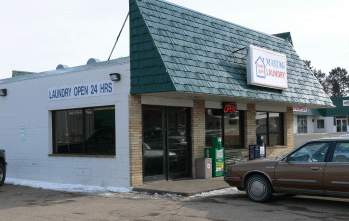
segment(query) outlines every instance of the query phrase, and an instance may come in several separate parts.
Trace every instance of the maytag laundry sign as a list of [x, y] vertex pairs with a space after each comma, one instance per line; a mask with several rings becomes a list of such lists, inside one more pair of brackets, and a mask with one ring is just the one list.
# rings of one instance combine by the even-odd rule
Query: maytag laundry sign
[[73, 85], [69, 86], [65, 86], [53, 88], [48, 89], [48, 96], [50, 101], [55, 100], [69, 99], [96, 96], [113, 94], [114, 92], [113, 82], [111, 81], [102, 81], [104, 82], [100, 82], [86, 83]]
[[287, 82], [287, 62], [286, 55], [254, 46], [250, 44], [247, 59], [247, 83], [250, 85], [254, 85], [273, 88], [285, 90], [288, 87]]

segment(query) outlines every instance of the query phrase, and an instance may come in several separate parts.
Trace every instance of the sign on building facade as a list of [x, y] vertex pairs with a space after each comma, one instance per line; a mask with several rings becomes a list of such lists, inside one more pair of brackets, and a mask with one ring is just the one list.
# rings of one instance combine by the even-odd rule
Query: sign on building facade
[[247, 57], [247, 81], [248, 85], [253, 85], [278, 89], [284, 90], [288, 88], [287, 81], [287, 62], [286, 55], [254, 46], [250, 44]]
[[114, 92], [113, 82], [111, 81], [104, 81], [102, 82], [84, 83], [82, 84], [52, 88], [51, 87], [48, 91], [48, 96], [50, 101], [55, 100], [70, 99], [74, 98], [87, 97], [105, 95], [113, 94]]
[[293, 111], [302, 112], [307, 112], [307, 108], [301, 108], [293, 107]]

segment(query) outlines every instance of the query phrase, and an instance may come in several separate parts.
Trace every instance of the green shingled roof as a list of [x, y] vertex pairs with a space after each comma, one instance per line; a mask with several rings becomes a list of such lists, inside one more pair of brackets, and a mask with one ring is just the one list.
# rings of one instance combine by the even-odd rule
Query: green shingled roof
[[[284, 39], [249, 29], [179, 6], [161, 0], [130, 0], [130, 46], [131, 68], [131, 94], [149, 93], [171, 91], [190, 92], [246, 98], [253, 98], [265, 100], [324, 106], [333, 106], [331, 100], [324, 92], [317, 80], [304, 64], [295, 51], [290, 43]], [[287, 58], [288, 82], [288, 89], [283, 91], [279, 90], [247, 85], [246, 72], [246, 50], [242, 50], [235, 53], [231, 53], [248, 45], [249, 44], [286, 54]]]
[[349, 115], [349, 106], [345, 106], [343, 105], [343, 101], [349, 101], [349, 97], [331, 97], [331, 99], [333, 103], [336, 107], [337, 108], [318, 109], [321, 113], [321, 115], [325, 117], [332, 116]]
[[284, 32], [286, 33], [282, 33], [274, 34], [274, 36], [287, 40], [289, 43], [290, 41], [290, 43], [293, 47], [293, 44], [290, 32]]

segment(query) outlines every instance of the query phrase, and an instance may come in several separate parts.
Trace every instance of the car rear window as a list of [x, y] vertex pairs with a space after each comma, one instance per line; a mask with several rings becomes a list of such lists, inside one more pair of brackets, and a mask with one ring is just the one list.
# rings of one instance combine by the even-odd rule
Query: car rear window
[[332, 160], [332, 162], [349, 162], [349, 143], [337, 143], [335, 148]]

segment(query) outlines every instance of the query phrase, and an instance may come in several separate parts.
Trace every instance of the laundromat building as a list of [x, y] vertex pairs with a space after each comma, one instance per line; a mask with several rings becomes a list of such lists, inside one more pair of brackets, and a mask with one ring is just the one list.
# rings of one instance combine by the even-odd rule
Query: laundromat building
[[[295, 52], [290, 33], [266, 34], [231, 23], [165, 1], [153, 0], [130, 0], [130, 57], [104, 61], [92, 60], [85, 65], [69, 68], [60, 64], [58, 69], [41, 73], [29, 73], [7, 79], [0, 80], [0, 90], [6, 91], [0, 98], [0, 148], [6, 150], [8, 165], [8, 177], [63, 183], [92, 185], [134, 187], [150, 181], [169, 180], [188, 177], [196, 178], [195, 161], [204, 156], [204, 148], [212, 145], [212, 137], [221, 137], [225, 150], [244, 149], [257, 142], [257, 135], [262, 135], [267, 146], [288, 150], [293, 149], [293, 107], [310, 108], [326, 108], [335, 107], [314, 76]], [[234, 105], [229, 114], [224, 113], [226, 105]]]

